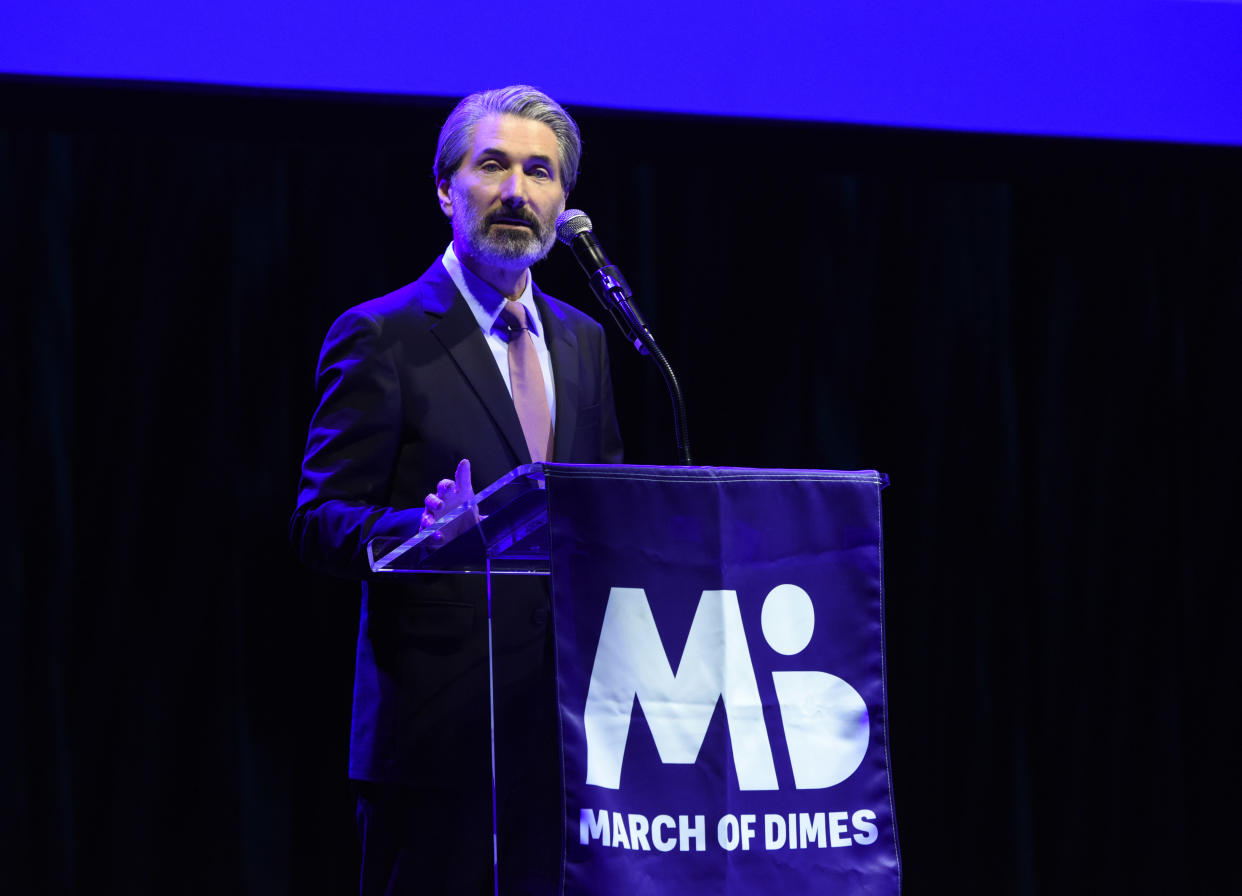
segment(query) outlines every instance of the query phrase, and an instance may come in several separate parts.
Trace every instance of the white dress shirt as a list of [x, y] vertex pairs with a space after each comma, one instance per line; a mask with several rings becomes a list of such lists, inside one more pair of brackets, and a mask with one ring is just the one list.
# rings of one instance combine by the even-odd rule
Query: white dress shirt
[[[451, 242], [443, 254], [442, 261], [451, 278], [461, 293], [483, 332], [510, 395], [512, 394], [508, 357], [508, 344], [494, 327], [507, 298], [463, 266], [457, 257]], [[533, 300], [533, 279], [528, 270], [526, 284], [522, 294], [517, 300], [526, 310], [531, 337], [535, 347], [543, 376], [552, 423], [555, 428], [555, 393], [550, 356], [538, 308]]]

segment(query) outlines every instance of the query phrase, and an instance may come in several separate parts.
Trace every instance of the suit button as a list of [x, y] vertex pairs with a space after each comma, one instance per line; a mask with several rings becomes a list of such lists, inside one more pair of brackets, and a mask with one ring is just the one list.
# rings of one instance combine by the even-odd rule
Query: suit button
[[541, 607], [533, 610], [531, 617], [531, 622], [537, 626], [543, 626], [546, 624], [548, 616], [548, 609]]

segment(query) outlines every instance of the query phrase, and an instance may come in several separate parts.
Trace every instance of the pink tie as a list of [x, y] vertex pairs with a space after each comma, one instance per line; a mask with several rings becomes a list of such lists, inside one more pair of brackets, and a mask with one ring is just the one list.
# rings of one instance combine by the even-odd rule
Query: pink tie
[[504, 326], [499, 328], [508, 345], [508, 359], [513, 399], [532, 461], [537, 462], [550, 460], [552, 453], [553, 429], [543, 375], [535, 347], [529, 331], [526, 309], [517, 301], [507, 301], [499, 314]]

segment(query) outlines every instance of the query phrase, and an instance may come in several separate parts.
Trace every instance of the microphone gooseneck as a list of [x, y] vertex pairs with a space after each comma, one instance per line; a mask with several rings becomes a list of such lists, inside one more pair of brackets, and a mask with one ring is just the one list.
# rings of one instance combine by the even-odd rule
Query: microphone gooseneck
[[663, 376], [673, 404], [675, 434], [680, 462], [684, 465], [691, 465], [684, 399], [675, 373], [652, 335], [646, 322], [632, 302], [632, 291], [619, 269], [608, 260], [594, 234], [591, 219], [581, 210], [567, 209], [558, 216], [556, 226], [557, 239], [569, 247], [586, 274], [595, 295], [612, 316], [628, 339], [640, 353], [652, 357]]

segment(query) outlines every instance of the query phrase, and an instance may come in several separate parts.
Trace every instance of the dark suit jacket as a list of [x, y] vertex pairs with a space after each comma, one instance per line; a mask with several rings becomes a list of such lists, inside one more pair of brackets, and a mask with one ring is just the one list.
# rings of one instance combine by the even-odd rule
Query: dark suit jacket
[[[476, 576], [419, 576], [416, 581], [367, 580], [366, 543], [377, 535], [409, 535], [417, 532], [424, 496], [465, 457], [471, 460], [474, 485], [481, 488], [530, 458], [513, 403], [479, 326], [439, 260], [414, 283], [349, 310], [334, 323], [324, 343], [317, 374], [319, 404], [311, 424], [290, 536], [306, 564], [336, 575], [364, 578], [355, 685], [350, 774], [357, 779], [440, 785], [465, 763], [472, 769], [487, 757], [487, 625], [485, 588]], [[602, 327], [578, 310], [534, 290], [552, 363], [556, 397], [554, 461], [616, 464], [622, 457]], [[511, 589], [513, 595], [495, 603], [498, 713], [519, 715], [535, 678], [546, 673], [547, 589], [528, 581]]]

